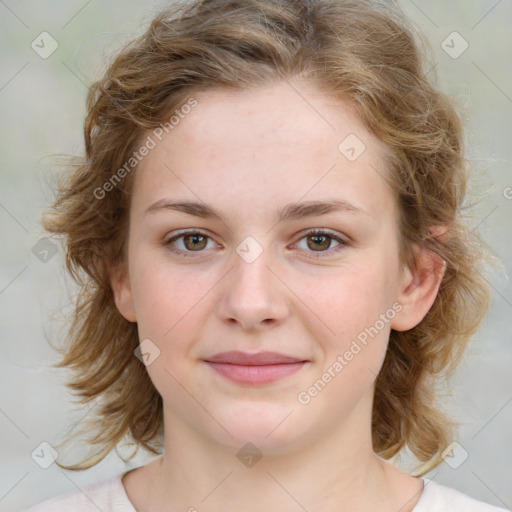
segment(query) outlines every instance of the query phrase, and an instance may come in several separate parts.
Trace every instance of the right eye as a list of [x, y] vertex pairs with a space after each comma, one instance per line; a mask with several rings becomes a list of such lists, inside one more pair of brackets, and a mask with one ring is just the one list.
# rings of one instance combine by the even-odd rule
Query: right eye
[[[167, 239], [164, 243], [165, 245], [170, 251], [185, 257], [191, 256], [190, 253], [197, 252], [205, 252], [203, 251], [207, 246], [207, 240], [211, 238], [206, 233], [196, 230], [187, 230], [179, 233], [172, 237]], [[180, 248], [176, 248], [176, 242], [179, 241]]]

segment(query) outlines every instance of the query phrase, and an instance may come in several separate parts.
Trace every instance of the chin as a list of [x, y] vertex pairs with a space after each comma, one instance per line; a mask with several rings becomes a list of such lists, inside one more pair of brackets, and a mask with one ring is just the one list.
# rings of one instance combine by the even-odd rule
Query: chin
[[231, 436], [223, 429], [217, 430], [217, 436], [221, 433], [220, 443], [237, 451], [247, 443], [252, 443], [265, 455], [285, 453], [291, 451], [298, 446], [307, 433], [309, 425], [307, 419], [298, 416], [302, 409], [289, 405], [249, 402], [232, 404], [228, 409], [224, 409], [224, 414], [215, 416], [231, 435]]

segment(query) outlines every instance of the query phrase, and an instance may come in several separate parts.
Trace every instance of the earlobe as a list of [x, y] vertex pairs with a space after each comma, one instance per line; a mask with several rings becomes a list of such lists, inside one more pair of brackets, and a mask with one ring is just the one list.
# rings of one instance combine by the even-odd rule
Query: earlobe
[[391, 328], [398, 331], [406, 331], [411, 329], [420, 323], [427, 314], [436, 299], [446, 268], [446, 263], [439, 255], [424, 247], [416, 249], [414, 264], [403, 269], [401, 282], [397, 301], [401, 304], [402, 308], [400, 312], [396, 315], [391, 324]]
[[118, 310], [125, 319], [131, 322], [136, 322], [136, 317], [132, 291], [127, 270], [124, 265], [112, 268], [110, 275], [110, 281], [113, 292], [115, 302]]

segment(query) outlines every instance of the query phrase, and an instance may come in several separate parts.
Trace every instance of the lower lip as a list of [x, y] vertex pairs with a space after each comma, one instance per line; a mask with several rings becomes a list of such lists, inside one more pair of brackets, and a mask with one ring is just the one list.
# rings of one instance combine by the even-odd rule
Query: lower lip
[[249, 384], [254, 385], [271, 383], [279, 380], [297, 372], [304, 366], [306, 362], [302, 362], [282, 364], [276, 364], [257, 366], [239, 365], [224, 363], [207, 362], [207, 364], [217, 372], [232, 381], [243, 384]]

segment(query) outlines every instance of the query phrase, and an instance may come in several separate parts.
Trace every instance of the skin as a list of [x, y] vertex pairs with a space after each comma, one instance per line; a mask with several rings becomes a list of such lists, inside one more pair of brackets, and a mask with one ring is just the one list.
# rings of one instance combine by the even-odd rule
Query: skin
[[[124, 476], [123, 481], [128, 497], [138, 510], [261, 511], [295, 510], [407, 512], [418, 502], [423, 486], [422, 480], [403, 473], [373, 453], [371, 441], [371, 412], [375, 380], [386, 352], [390, 329], [407, 330], [418, 324], [434, 302], [442, 276], [442, 262], [420, 250], [415, 270], [401, 265], [398, 252], [397, 211], [393, 192], [382, 178], [385, 146], [367, 131], [351, 107], [304, 83], [279, 82], [250, 91], [209, 90], [194, 96], [199, 103], [143, 160], [136, 172], [130, 214], [127, 266], [113, 271], [111, 280], [117, 306], [126, 319], [137, 322], [141, 340], [150, 339], [161, 353], [146, 369], [164, 401], [165, 454]], [[227, 350], [274, 351], [308, 360], [300, 371], [272, 384], [253, 386], [233, 383], [213, 371], [202, 359]], [[372, 326], [396, 304], [401, 308], [310, 402], [302, 405], [296, 397], [319, 379], [365, 328]], [[368, 213], [364, 214], [345, 211], [275, 223], [274, 212], [290, 202], [329, 199], [345, 199]], [[148, 207], [163, 199], [198, 201], [212, 206], [224, 215], [225, 222], [163, 208], [146, 214]], [[350, 134], [356, 134], [367, 148], [355, 161], [349, 161], [337, 147]], [[250, 468], [241, 463], [236, 454], [248, 441], [257, 446], [263, 457]], [[171, 246], [186, 252], [188, 257], [171, 252], [167, 242], [182, 229], [200, 229], [209, 239], [176, 239]], [[249, 264], [235, 250], [250, 235], [263, 251]], [[323, 228], [343, 238], [348, 244], [314, 238], [307, 230]]]

